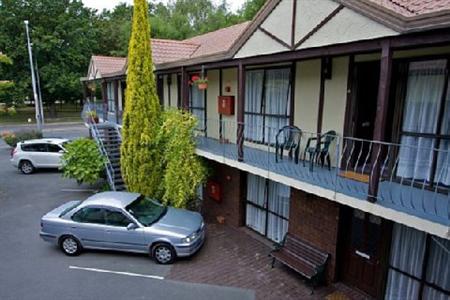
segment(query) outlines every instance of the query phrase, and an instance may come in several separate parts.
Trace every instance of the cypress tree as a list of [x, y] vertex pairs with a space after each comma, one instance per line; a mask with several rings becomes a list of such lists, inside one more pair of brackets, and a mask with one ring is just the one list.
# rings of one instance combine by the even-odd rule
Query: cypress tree
[[141, 193], [154, 198], [161, 198], [163, 191], [160, 185], [163, 171], [162, 160], [163, 154], [158, 144], [158, 133], [162, 123], [161, 110], [156, 90], [151, 51], [150, 36], [150, 27], [148, 17], [148, 5], [146, 0], [134, 0], [132, 27], [131, 37], [129, 42], [127, 84], [125, 107], [123, 119], [121, 154], [121, 170], [124, 181], [129, 191]]

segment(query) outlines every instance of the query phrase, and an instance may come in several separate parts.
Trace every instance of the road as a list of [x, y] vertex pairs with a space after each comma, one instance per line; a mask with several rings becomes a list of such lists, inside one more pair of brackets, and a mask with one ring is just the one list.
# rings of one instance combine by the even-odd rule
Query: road
[[[94, 251], [85, 252], [77, 257], [67, 257], [55, 246], [44, 242], [39, 238], [40, 217], [53, 208], [67, 201], [85, 198], [91, 194], [90, 186], [78, 186], [74, 181], [62, 178], [58, 171], [41, 171], [31, 175], [23, 175], [9, 164], [10, 149], [0, 140], [0, 300], [35, 299], [191, 299], [254, 299], [254, 291], [210, 285], [194, 284], [164, 279], [171, 271], [171, 266], [158, 265], [146, 255], [125, 254], [116, 252]], [[58, 136], [72, 138], [87, 135], [87, 130], [80, 124], [48, 126], [44, 132], [46, 136]], [[17, 126], [0, 129], [16, 130]]]
[[[77, 122], [72, 123], [50, 123], [44, 125], [43, 133], [45, 137], [58, 137], [67, 138], [71, 139], [83, 136], [88, 136], [88, 131], [86, 127], [83, 123]], [[12, 131], [33, 130], [37, 129], [35, 125], [4, 125], [0, 124], [0, 132], [5, 131]]]

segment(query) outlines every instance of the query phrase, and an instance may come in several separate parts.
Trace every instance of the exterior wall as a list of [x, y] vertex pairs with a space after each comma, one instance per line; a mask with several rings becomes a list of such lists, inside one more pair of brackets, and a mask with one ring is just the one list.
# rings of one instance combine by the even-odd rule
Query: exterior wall
[[[235, 110], [234, 115], [230, 116], [222, 116], [223, 124], [223, 131], [224, 137], [232, 143], [236, 143], [237, 125], [237, 109], [239, 100], [238, 97], [238, 68], [228, 68], [222, 70], [222, 95], [227, 96], [235, 96]], [[229, 93], [226, 91], [227, 85], [230, 89]], [[216, 100], [216, 105], [215, 107], [217, 111], [217, 97]]]
[[326, 278], [328, 283], [335, 281], [337, 279], [336, 264], [339, 216], [340, 206], [338, 204], [317, 196], [303, 192], [297, 189], [291, 188], [291, 195], [289, 225], [289, 232], [299, 237], [313, 245], [319, 249], [331, 254], [327, 264], [327, 274]]
[[320, 79], [321, 60], [317, 59], [315, 60], [311, 60], [299, 62], [297, 64], [295, 83], [294, 114], [294, 125], [299, 127], [303, 131], [311, 133], [316, 133], [317, 129], [318, 105], [319, 101]]
[[[178, 98], [177, 79], [177, 75], [175, 74], [170, 74], [168, 75], [164, 75], [163, 78], [163, 82], [164, 88], [163, 86], [164, 103], [164, 107], [172, 107], [177, 108]], [[170, 87], [168, 83], [170, 77], [171, 81]], [[169, 89], [170, 91], [170, 97], [169, 96]], [[169, 104], [169, 99], [170, 99], [170, 103]]]
[[291, 22], [287, 20], [291, 20], [293, 15], [292, 8], [292, 1], [284, 0], [279, 3], [267, 18], [261, 25], [261, 27], [270, 32], [279, 38], [286, 43], [289, 44], [291, 43]]
[[235, 56], [235, 58], [240, 58], [258, 55], [270, 54], [289, 50], [277, 42], [258, 29], [253, 34], [248, 41], [238, 52]]
[[206, 114], [207, 118], [207, 136], [215, 139], [219, 139], [219, 117], [217, 105], [218, 101], [218, 97], [220, 93], [219, 70], [208, 70], [207, 74], [208, 80], [207, 97], [206, 101], [208, 102], [206, 106], [207, 110]]
[[219, 203], [209, 197], [206, 189], [203, 194], [204, 196], [202, 207], [202, 212], [206, 221], [209, 222], [215, 222], [217, 216], [223, 216], [226, 224], [236, 227], [244, 225], [245, 209], [243, 198], [245, 188], [242, 182], [245, 177], [244, 172], [231, 167], [211, 161], [209, 161], [209, 168], [215, 172], [211, 175], [210, 180], [220, 184], [222, 201]]
[[164, 75], [163, 78], [163, 98], [164, 102], [163, 103], [164, 107], [168, 107], [169, 105], [168, 101], [169, 99], [169, 94], [168, 89], [169, 91], [168, 81], [168, 77], [172, 75]]

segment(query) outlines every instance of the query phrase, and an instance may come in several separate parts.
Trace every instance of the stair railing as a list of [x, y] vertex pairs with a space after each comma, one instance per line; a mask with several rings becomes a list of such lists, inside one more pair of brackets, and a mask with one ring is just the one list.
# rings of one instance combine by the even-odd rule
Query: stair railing
[[[115, 182], [114, 183], [115, 174], [114, 169], [108, 155], [108, 153], [102, 140], [100, 136], [100, 135], [97, 123], [93, 122], [92, 118], [88, 118], [87, 121], [88, 125], [91, 130], [92, 136], [96, 142], [99, 149], [101, 153], [105, 158], [105, 168], [107, 176], [108, 183], [113, 191], [116, 191]], [[90, 105], [89, 106], [89, 102], [86, 108], [88, 115], [92, 112]]]

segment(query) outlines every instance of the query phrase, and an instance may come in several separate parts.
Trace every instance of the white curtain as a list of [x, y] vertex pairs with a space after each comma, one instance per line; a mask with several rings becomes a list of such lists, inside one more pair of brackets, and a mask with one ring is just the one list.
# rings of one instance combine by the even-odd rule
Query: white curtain
[[[262, 112], [263, 81], [264, 75], [264, 70], [254, 70], [252, 71], [246, 71], [245, 104], [245, 112], [261, 114]], [[245, 138], [253, 141], [257, 141], [262, 142], [263, 138], [262, 134], [263, 130], [263, 115], [245, 114], [245, 119], [244, 134]]]
[[197, 86], [193, 85], [191, 88], [190, 106], [192, 114], [196, 116], [198, 120], [197, 129], [202, 130], [204, 130], [205, 118], [205, 101], [204, 92], [203, 90], [199, 90]]
[[265, 124], [266, 126], [265, 135], [265, 141], [269, 141], [271, 143], [275, 143], [275, 137], [279, 129], [289, 124], [289, 119], [288, 117], [290, 109], [290, 69], [286, 68], [287, 69], [274, 69], [266, 71], [265, 90], [265, 113], [271, 115], [276, 115], [287, 116], [284, 118], [267, 116]]
[[[420, 231], [396, 223], [394, 226], [391, 245], [390, 265], [402, 271], [419, 278], [421, 275], [424, 258], [426, 238], [426, 234]], [[385, 299], [418, 299], [418, 296], [420, 284], [419, 282], [392, 269], [389, 269], [388, 281], [386, 290]]]
[[287, 219], [289, 218], [290, 187], [282, 184], [271, 181], [269, 181], [268, 192], [269, 190], [269, 211], [268, 228], [267, 237], [272, 240], [279, 242], [283, 239], [288, 229], [288, 221], [278, 216], [281, 216]]
[[447, 240], [433, 236], [431, 239], [430, 252], [427, 268], [426, 276], [427, 282], [432, 283], [450, 292], [450, 240]]
[[[450, 185], [450, 140], [446, 140], [442, 139], [441, 141], [437, 163], [436, 175], [435, 182], [441, 183], [446, 185]], [[442, 125], [441, 134], [446, 135], [450, 135], [450, 87], [447, 91], [445, 109], [444, 113], [444, 117]]]
[[[413, 62], [409, 66], [406, 95], [402, 129], [404, 131], [418, 133], [428, 133], [435, 134], [437, 130], [437, 122], [439, 107], [441, 101], [445, 78], [445, 74], [446, 60], [436, 60], [434, 61]], [[397, 175], [406, 178], [411, 178], [417, 180], [429, 180], [431, 175], [430, 173], [432, 162], [432, 148], [436, 145], [433, 139], [421, 137], [404, 136], [401, 137], [401, 143], [399, 161]]]
[[[247, 182], [247, 201], [255, 204], [261, 207], [266, 207], [266, 183], [264, 178], [254, 175], [248, 173]], [[251, 204], [247, 204], [246, 211], [246, 225], [256, 231], [264, 235], [265, 234], [266, 218], [266, 210], [255, 206]]]

